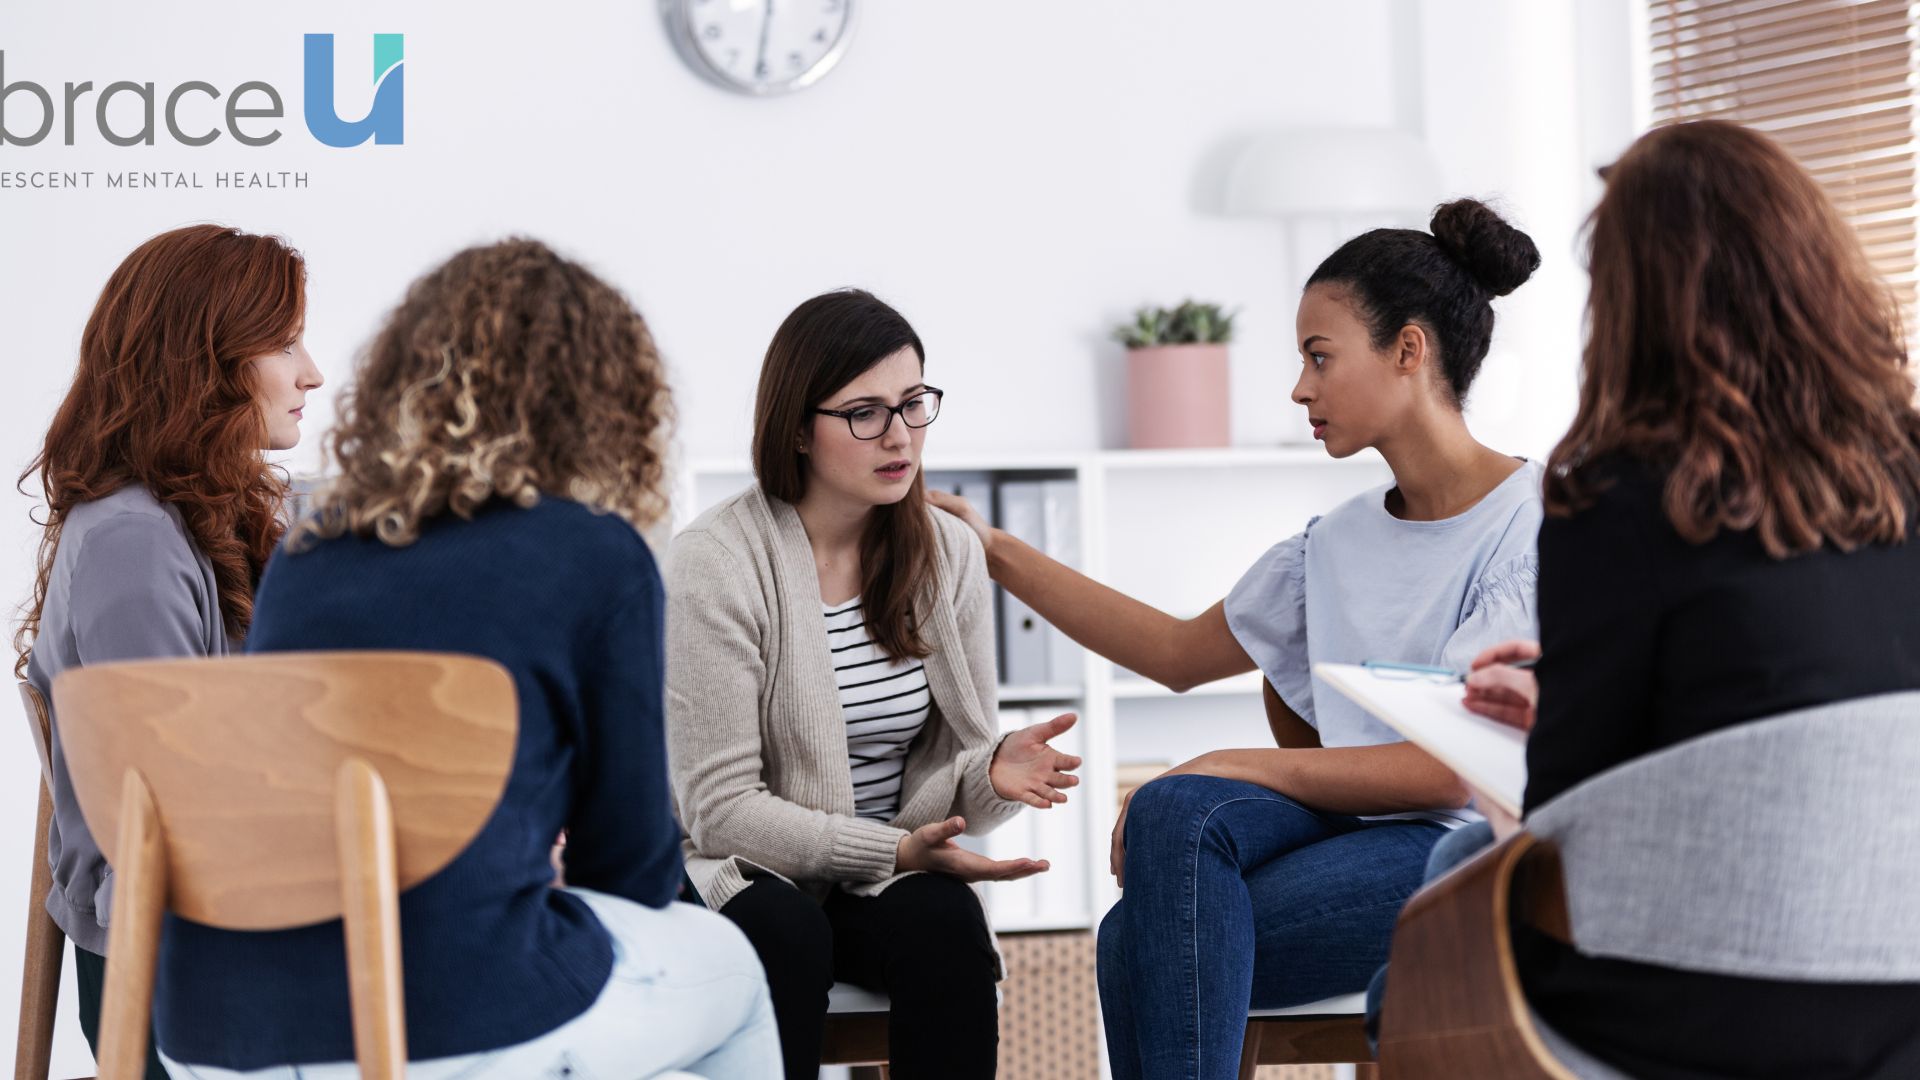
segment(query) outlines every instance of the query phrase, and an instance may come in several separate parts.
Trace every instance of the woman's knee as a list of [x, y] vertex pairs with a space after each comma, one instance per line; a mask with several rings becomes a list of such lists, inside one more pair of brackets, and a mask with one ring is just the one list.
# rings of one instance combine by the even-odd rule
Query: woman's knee
[[1118, 984], [1125, 981], [1127, 966], [1125, 923], [1123, 909], [1125, 903], [1124, 899], [1115, 904], [1100, 922], [1096, 936], [1096, 976], [1101, 985]]
[[977, 923], [984, 928], [986, 922], [984, 909], [973, 887], [960, 879], [940, 873], [919, 873], [902, 878], [882, 894], [912, 909], [917, 918], [933, 920], [951, 926], [964, 926]]
[[1431, 881], [1464, 862], [1494, 841], [1492, 826], [1485, 822], [1477, 822], [1451, 831], [1437, 841], [1430, 851], [1424, 874], [1424, 880]]
[[788, 884], [769, 877], [757, 880], [722, 906], [719, 913], [740, 930], [764, 966], [769, 980], [786, 984], [797, 982], [825, 991], [833, 983], [833, 950], [831, 926], [818, 901]]
[[669, 931], [697, 950], [706, 961], [708, 970], [715, 974], [742, 974], [764, 983], [763, 963], [754, 944], [737, 924], [717, 913], [697, 904], [676, 902], [668, 905]]
[[1225, 804], [1251, 799], [1278, 804], [1294, 804], [1286, 796], [1243, 782], [1210, 776], [1182, 774], [1153, 780], [1135, 791], [1127, 806], [1125, 845], [1129, 852], [1169, 843], [1187, 845], [1200, 838], [1203, 830], [1209, 827], [1226, 828], [1214, 812]]
[[961, 974], [978, 967], [991, 978], [994, 954], [985, 912], [975, 891], [965, 882], [940, 874], [916, 874], [894, 884], [882, 895], [891, 901], [896, 939], [917, 962]]

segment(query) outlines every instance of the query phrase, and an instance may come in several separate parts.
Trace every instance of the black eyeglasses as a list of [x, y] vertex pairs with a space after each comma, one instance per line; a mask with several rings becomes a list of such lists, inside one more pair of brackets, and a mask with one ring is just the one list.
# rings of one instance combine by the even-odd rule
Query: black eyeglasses
[[930, 425], [939, 414], [944, 391], [931, 387], [925, 387], [912, 397], [896, 406], [874, 404], [860, 405], [848, 410], [815, 409], [816, 413], [840, 418], [846, 421], [852, 434], [856, 439], [867, 441], [878, 439], [886, 434], [896, 414], [908, 428], [920, 429]]

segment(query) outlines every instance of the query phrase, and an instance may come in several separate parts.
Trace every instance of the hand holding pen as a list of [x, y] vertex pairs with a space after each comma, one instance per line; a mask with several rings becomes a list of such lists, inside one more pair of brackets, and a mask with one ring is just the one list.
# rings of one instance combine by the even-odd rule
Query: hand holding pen
[[1465, 679], [1466, 693], [1463, 703], [1468, 710], [1527, 732], [1533, 727], [1538, 696], [1538, 684], [1532, 669], [1542, 653], [1539, 642], [1520, 640], [1506, 642], [1485, 650], [1474, 659], [1471, 670]]
[[1541, 655], [1539, 642], [1515, 639], [1490, 648], [1475, 657], [1468, 672], [1432, 665], [1387, 661], [1364, 660], [1360, 665], [1384, 678], [1416, 679], [1438, 683], [1459, 682], [1467, 686], [1463, 704], [1468, 710], [1527, 732], [1533, 726], [1538, 693], [1536, 680], [1532, 672]]

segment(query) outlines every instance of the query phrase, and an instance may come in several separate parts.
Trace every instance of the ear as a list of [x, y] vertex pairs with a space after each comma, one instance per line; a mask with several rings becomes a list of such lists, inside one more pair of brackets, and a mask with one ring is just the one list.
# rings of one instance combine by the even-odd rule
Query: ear
[[1400, 328], [1393, 345], [1393, 361], [1397, 374], [1412, 375], [1422, 370], [1432, 357], [1430, 339], [1424, 328], [1414, 322]]

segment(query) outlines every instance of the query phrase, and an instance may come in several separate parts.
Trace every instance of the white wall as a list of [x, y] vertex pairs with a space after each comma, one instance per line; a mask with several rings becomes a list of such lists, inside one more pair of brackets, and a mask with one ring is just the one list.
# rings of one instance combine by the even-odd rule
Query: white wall
[[[1408, 10], [1384, 0], [1318, 4], [1241, 0], [869, 1], [843, 67], [801, 95], [766, 102], [727, 95], [694, 78], [671, 50], [650, 2], [390, 4], [353, 0], [305, 10], [224, 0], [187, 5], [114, 2], [0, 6], [0, 39], [9, 79], [179, 82], [269, 80], [287, 96], [286, 136], [272, 148], [105, 147], [82, 118], [78, 146], [0, 147], [0, 169], [181, 169], [306, 170], [312, 186], [300, 191], [0, 191], [0, 474], [24, 467], [65, 384], [85, 313], [113, 264], [140, 239], [181, 222], [212, 219], [287, 235], [311, 261], [309, 344], [331, 382], [308, 412], [304, 466], [355, 351], [409, 279], [459, 246], [512, 233], [536, 235], [587, 261], [630, 292], [650, 319], [673, 365], [687, 450], [700, 456], [744, 453], [753, 376], [768, 335], [794, 303], [824, 288], [859, 283], [896, 302], [929, 343], [931, 378], [951, 392], [935, 446], [953, 450], [1116, 446], [1118, 350], [1105, 331], [1136, 304], [1198, 295], [1245, 308], [1235, 355], [1235, 441], [1267, 444], [1296, 428], [1286, 396], [1295, 370], [1286, 226], [1203, 213], [1210, 162], [1236, 138], [1281, 125], [1389, 124], [1397, 116], [1391, 28]], [[1502, 327], [1472, 415], [1484, 438], [1517, 452], [1544, 453], [1570, 413], [1582, 283], [1573, 255], [1575, 229], [1591, 195], [1590, 167], [1622, 146], [1633, 125], [1626, 0], [1465, 0], [1424, 9], [1417, 52], [1421, 118], [1451, 189], [1499, 196], [1548, 256], [1540, 277], [1502, 304]], [[342, 113], [355, 116], [374, 31], [406, 33], [406, 146], [328, 150], [300, 124], [302, 32], [339, 34]], [[24, 894], [35, 777], [25, 738], [1, 766], [0, 897]], [[0, 497], [0, 594], [11, 602], [30, 582], [28, 499]], [[0, 1015], [12, 1015], [19, 940], [0, 932]], [[69, 1012], [63, 1019], [56, 1074], [89, 1067]], [[16, 94], [14, 127], [31, 127], [33, 106]]]

